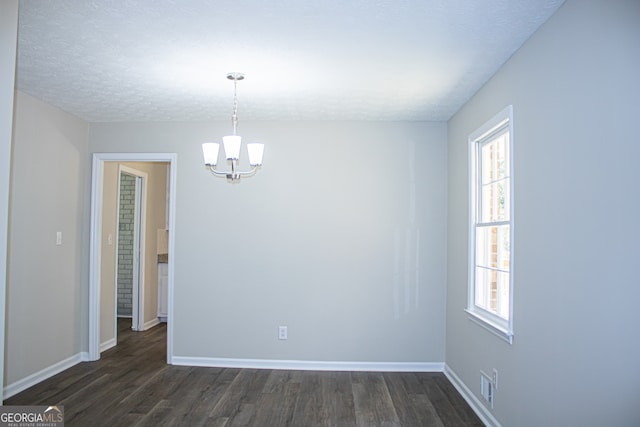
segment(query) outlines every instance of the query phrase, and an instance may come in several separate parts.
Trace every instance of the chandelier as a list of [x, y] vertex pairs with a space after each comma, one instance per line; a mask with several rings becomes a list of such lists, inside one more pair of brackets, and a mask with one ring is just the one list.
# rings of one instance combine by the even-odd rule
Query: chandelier
[[247, 148], [249, 163], [251, 169], [247, 171], [238, 171], [238, 163], [241, 145], [241, 136], [236, 134], [238, 121], [237, 112], [237, 82], [243, 80], [245, 76], [241, 73], [233, 72], [227, 75], [227, 79], [234, 81], [234, 95], [232, 119], [233, 131], [233, 135], [225, 136], [222, 138], [226, 159], [231, 162], [231, 171], [220, 171], [216, 169], [220, 144], [210, 142], [202, 144], [202, 148], [204, 157], [204, 162], [214, 176], [226, 176], [227, 180], [234, 181], [238, 180], [244, 176], [252, 176], [262, 164], [264, 149], [264, 144], [260, 143], [248, 143]]

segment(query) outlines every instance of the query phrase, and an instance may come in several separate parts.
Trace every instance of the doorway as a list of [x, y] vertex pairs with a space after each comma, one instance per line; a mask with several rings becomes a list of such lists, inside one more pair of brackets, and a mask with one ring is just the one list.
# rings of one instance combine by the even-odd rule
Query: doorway
[[[159, 227], [167, 230], [166, 252], [170, 255], [166, 263], [166, 310], [167, 332], [167, 363], [172, 363], [173, 349], [173, 328], [172, 315], [173, 311], [174, 261], [173, 252], [175, 236], [173, 232], [175, 221], [176, 179], [177, 155], [173, 153], [94, 153], [93, 158], [91, 204], [90, 269], [89, 300], [89, 349], [88, 360], [98, 360], [105, 344], [101, 338], [101, 329], [105, 324], [104, 320], [105, 316], [113, 319], [110, 324], [117, 330], [117, 319], [115, 306], [105, 311], [106, 299], [114, 300], [115, 292], [115, 267], [111, 268], [112, 281], [104, 281], [102, 276], [109, 273], [110, 268], [103, 268], [103, 257], [110, 253], [115, 253], [111, 234], [104, 229], [109, 225], [110, 217], [104, 213], [104, 192], [108, 193], [111, 180], [105, 178], [105, 169], [109, 169], [111, 163], [135, 162], [156, 165], [161, 162], [166, 175], [163, 203], [167, 206], [160, 207], [153, 204], [151, 195], [147, 202], [149, 211], [166, 210], [166, 221]], [[153, 237], [153, 245], [149, 244], [145, 251], [143, 246], [140, 251], [139, 286], [141, 290], [136, 301], [132, 301], [132, 320], [138, 306], [137, 330], [144, 330], [160, 322], [154, 311], [154, 319], [149, 320], [149, 313], [157, 308], [157, 302], [151, 301], [156, 297], [157, 287], [146, 293], [143, 288], [145, 270], [148, 275], [156, 275], [151, 268], [157, 269], [157, 256], [152, 247], [156, 241], [156, 233], [146, 232], [146, 238], [140, 238], [141, 247]], [[145, 225], [144, 203], [141, 203], [141, 230], [156, 226], [150, 222]], [[147, 186], [143, 177], [140, 183], [140, 194], [144, 193], [145, 189], [149, 192], [153, 186], [149, 177]], [[105, 293], [103, 283], [112, 283], [111, 291]], [[114, 174], [114, 180], [118, 180], [119, 174]], [[107, 265], [116, 265], [114, 260]], [[144, 315], [146, 309], [147, 315], [146, 323]], [[132, 300], [136, 293], [132, 291]], [[146, 268], [143, 264], [146, 257]], [[154, 277], [146, 282], [151, 283]]]
[[118, 319], [131, 319], [127, 322], [133, 331], [140, 331], [144, 329], [143, 315], [144, 311], [144, 280], [144, 261], [145, 257], [144, 234], [144, 223], [146, 208], [146, 186], [147, 174], [133, 168], [119, 164], [118, 171], [117, 221], [116, 230], [117, 234], [116, 257], [116, 281], [115, 312], [116, 324], [114, 328], [117, 343]]

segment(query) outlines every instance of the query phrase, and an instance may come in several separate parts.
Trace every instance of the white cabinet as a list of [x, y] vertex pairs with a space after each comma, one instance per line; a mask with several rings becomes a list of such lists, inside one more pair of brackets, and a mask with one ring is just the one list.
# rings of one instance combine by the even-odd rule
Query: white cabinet
[[168, 263], [158, 263], [158, 316], [160, 321], [165, 322], [167, 321], [168, 303]]

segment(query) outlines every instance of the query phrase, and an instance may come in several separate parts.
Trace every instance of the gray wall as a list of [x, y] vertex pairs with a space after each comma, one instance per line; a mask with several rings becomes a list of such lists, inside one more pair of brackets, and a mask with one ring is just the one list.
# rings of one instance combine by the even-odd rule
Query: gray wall
[[[0, 366], [4, 366], [5, 345], [5, 320], [7, 263], [9, 202], [10, 186], [11, 151], [13, 124], [14, 90], [16, 58], [18, 11], [18, 0], [9, 0], [0, 2], [0, 149], [0, 207], [0, 344]], [[0, 386], [4, 381], [4, 369], [0, 373]], [[3, 391], [0, 389], [0, 400], [3, 400]]]
[[[479, 389], [480, 370], [499, 369], [499, 382], [493, 414], [503, 426], [637, 426], [640, 422], [640, 342], [638, 338], [637, 304], [640, 297], [638, 270], [640, 255], [640, 169], [637, 165], [640, 154], [636, 128], [640, 110], [640, 1], [568, 1], [449, 122], [449, 199], [446, 363], [475, 394]], [[467, 286], [468, 181], [467, 169], [467, 136], [509, 103], [514, 107], [515, 256], [514, 267], [514, 345], [510, 345], [480, 328], [465, 317]]]
[[[11, 384], [43, 369], [87, 351], [87, 336], [88, 218], [89, 173], [88, 124], [62, 111], [21, 92], [17, 92], [15, 111], [15, 125], [12, 156], [8, 284], [7, 289], [6, 383]], [[56, 234], [62, 231], [62, 245], [56, 247]]]
[[[178, 152], [175, 242], [174, 355], [183, 356], [328, 361], [417, 362], [444, 362], [445, 246], [446, 222], [446, 125], [442, 123], [270, 122], [241, 122], [239, 133], [247, 140], [261, 140], [266, 143], [264, 168], [254, 177], [233, 185], [211, 176], [203, 166], [200, 143], [229, 133], [228, 122], [218, 123], [91, 124], [90, 150], [94, 152]], [[277, 326], [289, 326], [289, 340], [277, 340]]]

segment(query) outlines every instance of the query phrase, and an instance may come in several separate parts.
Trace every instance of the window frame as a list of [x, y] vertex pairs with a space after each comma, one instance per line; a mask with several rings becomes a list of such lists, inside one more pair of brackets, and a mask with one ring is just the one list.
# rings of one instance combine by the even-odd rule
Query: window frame
[[[465, 310], [470, 320], [511, 344], [513, 340], [513, 302], [514, 280], [514, 179], [513, 150], [513, 106], [509, 105], [475, 131], [469, 135], [468, 142], [469, 201], [468, 266], [468, 293], [467, 306]], [[479, 222], [479, 178], [480, 168], [478, 163], [480, 158], [479, 153], [483, 145], [492, 140], [503, 128], [509, 132], [508, 145], [509, 177], [509, 220], [497, 222], [509, 225], [510, 256], [509, 265], [509, 298], [508, 319], [503, 318], [477, 305], [475, 297], [476, 293], [476, 235]]]

